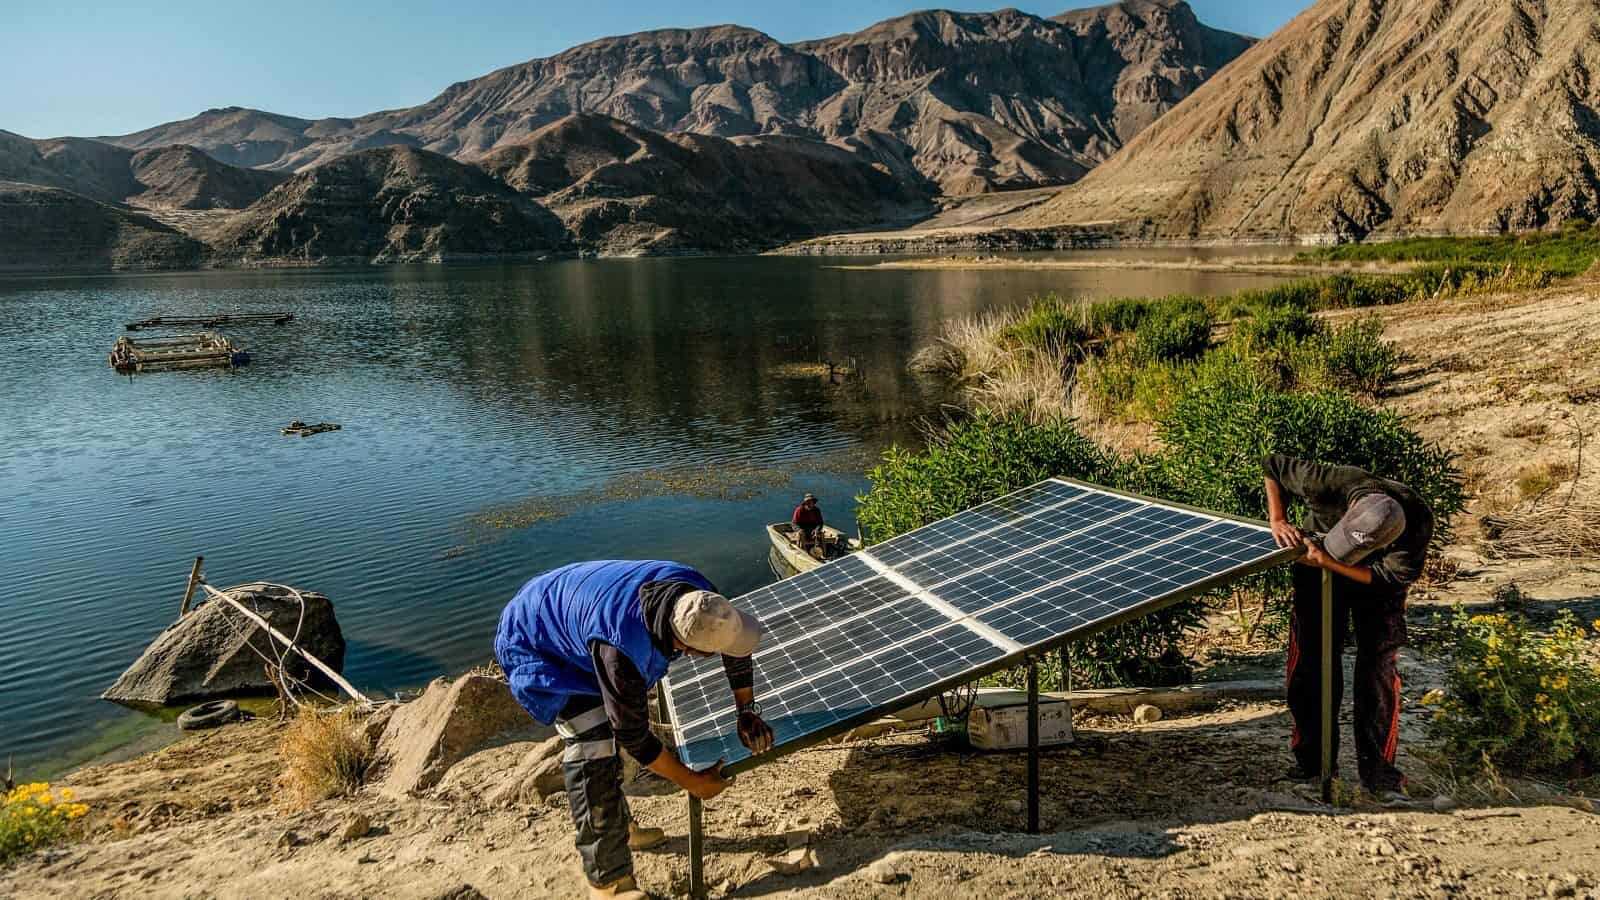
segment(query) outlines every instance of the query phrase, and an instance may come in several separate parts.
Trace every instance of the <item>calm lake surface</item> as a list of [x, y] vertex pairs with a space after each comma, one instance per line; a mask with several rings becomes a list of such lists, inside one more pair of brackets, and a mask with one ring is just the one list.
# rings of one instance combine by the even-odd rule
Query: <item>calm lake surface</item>
[[[20, 776], [48, 774], [170, 725], [95, 699], [176, 615], [192, 557], [202, 553], [213, 585], [276, 580], [330, 596], [349, 644], [345, 674], [366, 690], [391, 693], [487, 661], [500, 607], [529, 576], [584, 558], [673, 558], [699, 567], [730, 596], [772, 581], [763, 524], [786, 517], [802, 490], [818, 492], [831, 521], [853, 530], [852, 509], [872, 457], [890, 442], [918, 443], [916, 424], [946, 399], [941, 385], [907, 373], [906, 361], [948, 318], [1021, 303], [1042, 290], [1095, 296], [1236, 290], [1280, 280], [1269, 276], [1171, 271], [862, 271], [833, 268], [840, 259], [739, 258], [554, 262], [534, 265], [0, 280], [0, 406], [7, 425], [0, 453], [0, 754], [16, 753]], [[245, 369], [117, 376], [104, 360], [123, 323], [150, 315], [288, 310], [295, 324], [226, 329], [254, 352]], [[864, 381], [833, 386], [806, 364], [856, 358]], [[278, 433], [293, 418], [341, 423], [344, 430], [302, 439]]]

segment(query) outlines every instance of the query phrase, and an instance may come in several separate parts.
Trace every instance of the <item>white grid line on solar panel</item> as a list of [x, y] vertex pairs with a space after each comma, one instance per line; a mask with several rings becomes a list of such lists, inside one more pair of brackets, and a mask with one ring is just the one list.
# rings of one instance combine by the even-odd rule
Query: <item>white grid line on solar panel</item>
[[962, 540], [926, 547], [924, 552], [903, 561], [890, 563], [895, 569], [913, 580], [923, 583], [954, 560], [960, 560], [962, 565], [979, 565], [999, 559], [1092, 527], [1145, 506], [1138, 501], [1107, 494], [1087, 494], [1073, 502], [1045, 510], [997, 529], [971, 535]]
[[[1179, 516], [1189, 518], [1197, 522], [1213, 521], [1197, 515], [1101, 492], [1084, 490], [1077, 496], [1087, 505], [1064, 512], [1056, 507], [1052, 513], [1052, 519], [1057, 512], [1065, 517], [1060, 526], [1071, 529], [1058, 533], [1054, 524], [1033, 522], [1037, 527], [1030, 533], [1040, 536], [1053, 535], [1043, 546], [1051, 546], [1085, 533], [1090, 533], [1142, 510], [1157, 509], [1163, 517]], [[958, 563], [968, 567], [968, 575], [984, 571], [1037, 550], [1039, 545], [1017, 549], [1004, 556], [979, 551], [979, 555], [988, 555], [988, 562]], [[768, 635], [757, 655], [758, 666], [765, 649], [775, 642], [779, 644], [794, 639], [791, 628], [785, 628], [782, 620], [776, 620], [768, 627]], [[673, 672], [673, 683], [697, 681], [713, 676], [718, 668], [699, 662], [681, 673]], [[822, 614], [818, 605], [818, 624], [826, 628], [844, 627], [872, 613], [871, 609], [862, 609], [847, 617]], [[932, 593], [942, 584], [956, 580], [953, 576], [928, 588], [916, 585], [918, 589]], [[959, 604], [935, 594], [945, 604], [965, 613]], [[796, 580], [792, 578], [775, 584], [768, 588], [779, 588]], [[961, 621], [966, 615], [951, 615], [951, 621]], [[868, 553], [877, 558], [878, 547], [874, 546]], [[940, 559], [955, 564], [956, 560], [946, 556]], [[968, 543], [961, 546], [978, 550], [976, 545]], [[857, 554], [846, 559], [859, 559], [864, 554]], [[999, 545], [1009, 547], [1013, 545], [1002, 540]], [[1006, 648], [1007, 644], [1003, 639], [998, 645]], [[743, 605], [743, 597], [736, 604]], [[1071, 484], [1062, 486], [1076, 489]], [[770, 624], [763, 618], [763, 625]], [[827, 600], [826, 596], [817, 599]]]
[[933, 550], [1005, 530], [1018, 522], [1093, 496], [1105, 497], [1110, 495], [1050, 479], [874, 545], [871, 549], [878, 559], [896, 568]]
[[1108, 563], [1139, 548], [1212, 524], [1217, 521], [1163, 506], [1147, 505], [1044, 544], [1029, 548], [979, 566], [967, 566], [959, 559], [949, 561], [958, 573], [933, 584], [932, 589], [964, 614], [970, 615], [1006, 598], [1022, 595], [1090, 567]]
[[[808, 597], [786, 610], [762, 619], [766, 634], [755, 652], [755, 663], [759, 669], [765, 659], [792, 643], [805, 640], [821, 632], [844, 629], [870, 617], [888, 605], [908, 597], [908, 591], [887, 579], [876, 575], [871, 579], [849, 585], [842, 590], [816, 597]], [[674, 665], [672, 676], [674, 688], [714, 677], [721, 669], [714, 660], [698, 659], [685, 666]]]
[[936, 595], [897, 573], [865, 550], [857, 555], [876, 569], [887, 579], [908, 591], [917, 599], [938, 612], [949, 621], [958, 622], [1007, 652], [1023, 649], [1008, 638], [983, 624], [964, 616], [961, 611], [952, 606]]
[[[790, 617], [821, 608], [818, 604], [864, 583], [883, 580], [870, 566], [851, 556], [774, 583], [741, 596], [733, 601], [736, 607], [762, 621], [768, 632], [763, 648], [778, 638], [784, 624]], [[715, 658], [691, 657], [685, 656], [672, 666], [670, 680], [674, 683], [684, 683], [707, 677], [720, 671], [720, 664]]]
[[1219, 522], [1169, 542], [1141, 550], [1106, 565], [1087, 570], [1038, 591], [1000, 603], [977, 613], [977, 617], [1026, 646], [1034, 646], [1090, 625], [1269, 557], [1279, 551], [1267, 531], [1229, 522]]
[[[835, 670], [872, 654], [890, 650], [951, 624], [949, 620], [918, 600], [907, 598], [889, 607], [851, 631], [833, 630], [806, 636], [758, 659], [755, 666], [756, 694], [765, 708], [769, 696], [780, 695], [789, 687], [815, 682]], [[727, 697], [725, 681], [707, 679], [674, 686], [675, 723], [679, 728], [688, 729], [719, 712]]]
[[[774, 746], [784, 744], [824, 728], [912, 696], [942, 682], [1002, 657], [1003, 652], [978, 636], [956, 625], [925, 634], [919, 646], [897, 648], [894, 652], [858, 659], [824, 684], [796, 684], [776, 694], [762, 698], [763, 717], [774, 730]], [[685, 765], [699, 769], [721, 760], [732, 764], [750, 755], [736, 737], [736, 714], [726, 701], [716, 716], [678, 731], [680, 754]]]

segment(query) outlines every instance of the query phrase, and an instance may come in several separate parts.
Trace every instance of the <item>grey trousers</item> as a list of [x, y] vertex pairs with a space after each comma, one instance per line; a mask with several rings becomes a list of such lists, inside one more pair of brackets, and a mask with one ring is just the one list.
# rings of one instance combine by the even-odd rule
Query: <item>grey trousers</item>
[[563, 756], [563, 773], [584, 873], [592, 885], [603, 885], [633, 873], [633, 861], [628, 844], [631, 815], [622, 788], [622, 763], [611, 726], [599, 697], [577, 695], [570, 699], [556, 720], [556, 727], [566, 746]]

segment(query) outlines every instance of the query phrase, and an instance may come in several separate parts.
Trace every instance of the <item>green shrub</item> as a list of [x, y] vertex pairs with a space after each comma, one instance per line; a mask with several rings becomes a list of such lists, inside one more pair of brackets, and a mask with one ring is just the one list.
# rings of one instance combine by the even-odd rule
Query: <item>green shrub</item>
[[1053, 353], [1061, 353], [1081, 345], [1093, 336], [1082, 304], [1070, 301], [1053, 294], [1033, 298], [1025, 312], [1002, 332], [1001, 339], [1020, 345]]
[[1164, 305], [1154, 310], [1134, 330], [1133, 348], [1137, 356], [1144, 361], [1179, 361], [1197, 359], [1209, 347], [1213, 321], [1210, 311], [1202, 304], [1191, 305]]
[[53, 792], [47, 782], [18, 785], [0, 799], [0, 866], [28, 853], [64, 840], [72, 830], [72, 823], [88, 812], [87, 805], [76, 802], [70, 788]]
[[1349, 244], [1319, 249], [1301, 255], [1306, 258], [1348, 262], [1381, 261], [1411, 261], [1488, 267], [1541, 269], [1557, 276], [1572, 276], [1587, 270], [1600, 255], [1600, 231], [1577, 222], [1564, 225], [1559, 232], [1536, 232], [1465, 238], [1415, 238], [1377, 243]]
[[[857, 520], [869, 541], [876, 543], [1052, 476], [1070, 476], [1113, 486], [1125, 483], [1145, 485], [1144, 467], [1110, 457], [1068, 422], [1030, 423], [1024, 416], [979, 413], [931, 435], [925, 450], [917, 453], [893, 447], [869, 474], [871, 489], [858, 499]], [[1084, 682], [1094, 684], [1124, 684], [1152, 679], [1171, 684], [1188, 676], [1187, 664], [1177, 646], [1183, 634], [1201, 621], [1195, 603], [1177, 605], [1072, 645], [1073, 668]], [[1052, 683], [1047, 669], [1044, 686], [1049, 689], [1061, 686], [1058, 665]], [[1018, 675], [997, 675], [997, 683], [1013, 683]]]
[[1341, 327], [1330, 330], [1316, 345], [1326, 374], [1328, 386], [1340, 387], [1369, 395], [1376, 395], [1394, 375], [1399, 365], [1399, 352], [1393, 345], [1383, 341], [1384, 322], [1376, 316], [1363, 316]]
[[1292, 306], [1276, 306], [1259, 309], [1252, 316], [1236, 321], [1234, 334], [1247, 348], [1258, 349], [1283, 346], [1288, 343], [1297, 342], [1322, 333], [1325, 327], [1323, 321], [1303, 308]]
[[1473, 770], [1487, 761], [1498, 770], [1531, 774], [1561, 773], [1581, 777], [1600, 772], [1600, 672], [1586, 659], [1586, 630], [1565, 612], [1547, 637], [1531, 632], [1525, 620], [1501, 614], [1468, 615], [1458, 608], [1452, 623], [1453, 637], [1445, 689], [1425, 695], [1423, 703], [1436, 707], [1429, 728], [1448, 761]]
[[1158, 427], [1165, 477], [1176, 499], [1228, 512], [1260, 517], [1265, 508], [1261, 461], [1268, 453], [1279, 452], [1324, 462], [1358, 466], [1370, 472], [1408, 484], [1431, 505], [1436, 517], [1435, 543], [1441, 545], [1448, 538], [1450, 519], [1464, 507], [1465, 494], [1452, 453], [1412, 432], [1398, 415], [1364, 406], [1349, 395], [1334, 391], [1283, 393], [1245, 366], [1201, 365]]
[[866, 539], [873, 544], [941, 519], [1018, 488], [1054, 476], [1070, 476], [1103, 483], [1113, 478], [1117, 463], [1068, 421], [1032, 424], [1022, 415], [979, 412], [967, 419], [951, 422], [929, 436], [926, 448], [918, 453], [896, 446], [886, 451], [879, 465], [868, 473], [872, 488], [858, 499], [857, 521]]

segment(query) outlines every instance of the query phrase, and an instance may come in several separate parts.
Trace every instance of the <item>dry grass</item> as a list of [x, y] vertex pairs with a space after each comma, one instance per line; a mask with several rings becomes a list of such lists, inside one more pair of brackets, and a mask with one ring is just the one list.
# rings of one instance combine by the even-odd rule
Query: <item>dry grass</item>
[[993, 375], [1014, 355], [1005, 348], [1000, 336], [1018, 318], [1014, 312], [991, 311], [954, 320], [946, 324], [941, 335], [933, 344], [916, 354], [911, 363], [914, 370], [962, 380], [971, 380]]
[[1576, 473], [1574, 465], [1564, 462], [1552, 462], [1527, 466], [1520, 471], [1516, 480], [1517, 491], [1524, 500], [1538, 499], [1574, 477]]
[[1022, 412], [1034, 422], [1071, 417], [1072, 383], [1068, 368], [1062, 360], [1047, 353], [1033, 352], [1017, 352], [1004, 361], [997, 370], [980, 377], [971, 389], [975, 406], [1001, 413]]
[[281, 781], [290, 806], [303, 808], [326, 799], [351, 795], [362, 785], [373, 758], [372, 748], [356, 730], [354, 713], [347, 711], [322, 711], [305, 706], [285, 730], [279, 747], [285, 766]]
[[1569, 558], [1600, 555], [1600, 502], [1578, 501], [1559, 507], [1521, 509], [1485, 516], [1483, 523], [1486, 550], [1493, 556], [1504, 558]]
[[1513, 423], [1505, 428], [1502, 433], [1505, 437], [1515, 439], [1531, 439], [1543, 437], [1548, 431], [1548, 425], [1544, 422], [1537, 419], [1529, 419]]
[[1071, 416], [1073, 367], [1064, 354], [1007, 340], [1004, 333], [1019, 321], [1024, 311], [993, 311], [950, 321], [937, 340], [914, 356], [911, 365], [915, 371], [941, 375], [965, 385], [975, 407], [1001, 413], [1022, 412], [1035, 422]]

